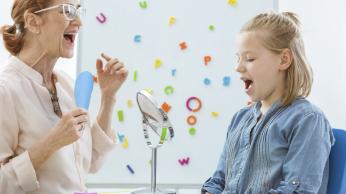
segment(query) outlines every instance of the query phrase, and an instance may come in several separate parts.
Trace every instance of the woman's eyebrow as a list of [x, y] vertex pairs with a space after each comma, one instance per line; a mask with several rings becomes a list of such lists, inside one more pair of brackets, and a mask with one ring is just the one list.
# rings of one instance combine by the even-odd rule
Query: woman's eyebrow
[[81, 4], [78, 4], [76, 5], [72, 3], [66, 3], [64, 4], [68, 4], [76, 7], [77, 8], [81, 7]]

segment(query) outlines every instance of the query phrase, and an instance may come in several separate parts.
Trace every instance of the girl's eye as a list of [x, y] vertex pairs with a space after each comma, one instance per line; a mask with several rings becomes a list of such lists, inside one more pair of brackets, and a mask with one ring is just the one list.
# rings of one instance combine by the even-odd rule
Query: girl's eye
[[256, 59], [251, 58], [246, 60], [248, 61], [246, 62], [252, 62]]

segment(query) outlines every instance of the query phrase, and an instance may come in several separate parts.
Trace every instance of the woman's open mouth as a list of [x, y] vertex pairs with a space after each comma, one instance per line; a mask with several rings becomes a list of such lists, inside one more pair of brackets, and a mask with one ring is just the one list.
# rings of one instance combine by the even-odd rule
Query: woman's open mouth
[[69, 45], [73, 46], [74, 44], [75, 39], [76, 35], [76, 33], [64, 33], [64, 39], [68, 44]]

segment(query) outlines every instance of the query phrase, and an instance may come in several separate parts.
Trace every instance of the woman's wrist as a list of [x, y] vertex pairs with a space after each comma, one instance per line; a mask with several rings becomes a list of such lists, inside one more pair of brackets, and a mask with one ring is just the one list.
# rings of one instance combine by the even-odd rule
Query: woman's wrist
[[101, 113], [104, 117], [104, 114], [112, 114], [113, 111], [115, 106], [116, 100], [115, 96], [105, 95], [101, 95], [100, 114]]
[[112, 94], [103, 94], [105, 93], [101, 94], [101, 104], [104, 104], [108, 106], [110, 105], [114, 105], [116, 101], [116, 96]]
[[99, 112], [97, 116], [97, 121], [100, 127], [105, 131], [106, 131], [110, 130], [111, 126], [111, 120], [115, 105], [116, 101], [116, 99], [115, 95], [102, 94], [101, 97], [101, 101], [100, 108]]
[[60, 142], [56, 140], [57, 135], [54, 133], [54, 129], [53, 131], [50, 132], [52, 133], [50, 133], [42, 140], [42, 144], [46, 146], [48, 147], [46, 148], [48, 148], [54, 152], [64, 146]]
[[29, 156], [33, 165], [35, 170], [37, 171], [40, 167], [54, 152], [60, 148], [56, 141], [54, 141], [53, 136], [49, 134], [44, 138], [39, 141], [28, 149]]

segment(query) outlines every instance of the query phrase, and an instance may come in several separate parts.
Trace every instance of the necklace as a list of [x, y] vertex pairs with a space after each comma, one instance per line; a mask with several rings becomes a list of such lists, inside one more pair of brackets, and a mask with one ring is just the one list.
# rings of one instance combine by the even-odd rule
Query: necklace
[[60, 118], [62, 115], [62, 114], [59, 103], [59, 99], [57, 95], [57, 91], [55, 85], [56, 80], [53, 75], [52, 78], [53, 88], [54, 89], [50, 90], [47, 88], [49, 92], [51, 98], [52, 106], [53, 104], [53, 109], [56, 115]]

